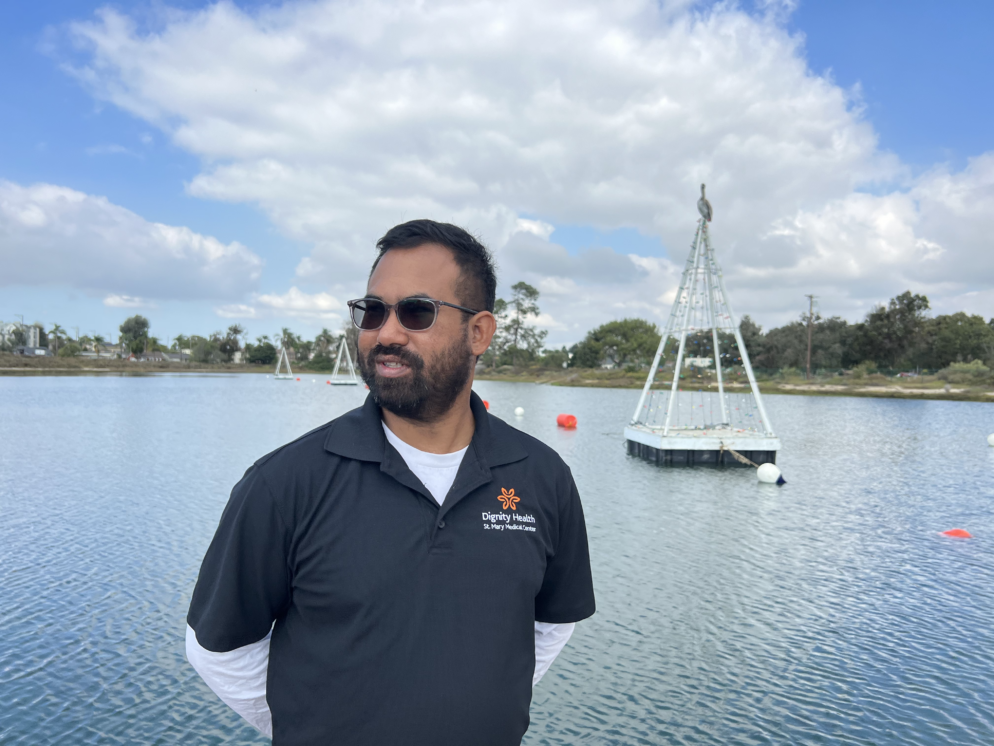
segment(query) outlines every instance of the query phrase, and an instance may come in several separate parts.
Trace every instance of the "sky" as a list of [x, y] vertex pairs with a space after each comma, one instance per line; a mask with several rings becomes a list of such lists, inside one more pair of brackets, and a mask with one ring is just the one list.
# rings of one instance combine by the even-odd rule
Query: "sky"
[[735, 309], [769, 328], [797, 319], [814, 293], [821, 313], [859, 321], [871, 308], [908, 289], [928, 295], [934, 312], [994, 315], [994, 108], [988, 79], [994, 56], [984, 32], [994, 26], [994, 3], [875, 2], [631, 0], [611, 2], [488, 0], [249, 2], [49, 0], [0, 6], [0, 321], [37, 321], [114, 339], [124, 318], [141, 312], [161, 340], [242, 325], [252, 338], [287, 326], [306, 337], [345, 324], [345, 300], [363, 295], [376, 240], [394, 224], [420, 216], [457, 223], [483, 239], [498, 260], [501, 297], [520, 279], [537, 287], [549, 346], [571, 345], [600, 323], [630, 316], [665, 322], [695, 229], [700, 184], [706, 181], [715, 216], [710, 231]]

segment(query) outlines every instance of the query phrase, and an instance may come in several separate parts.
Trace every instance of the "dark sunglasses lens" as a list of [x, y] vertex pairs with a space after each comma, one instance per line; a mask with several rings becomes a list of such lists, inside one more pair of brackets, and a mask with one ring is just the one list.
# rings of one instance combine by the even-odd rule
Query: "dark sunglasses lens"
[[352, 307], [352, 315], [355, 325], [359, 328], [365, 330], [374, 330], [379, 328], [383, 325], [386, 315], [386, 310], [385, 306], [382, 302], [374, 300], [365, 300], [355, 303]]
[[431, 327], [435, 321], [436, 311], [435, 305], [428, 300], [408, 299], [400, 302], [397, 307], [398, 319], [403, 327], [411, 331], [418, 331], [425, 330]]

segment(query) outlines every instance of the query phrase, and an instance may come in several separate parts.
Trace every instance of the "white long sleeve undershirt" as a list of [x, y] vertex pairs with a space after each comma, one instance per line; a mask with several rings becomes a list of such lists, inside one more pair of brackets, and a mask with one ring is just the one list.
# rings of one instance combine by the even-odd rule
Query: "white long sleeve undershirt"
[[[272, 737], [272, 719], [266, 696], [269, 654], [271, 632], [257, 642], [226, 652], [209, 651], [200, 645], [192, 628], [186, 625], [186, 652], [188, 661], [220, 699], [249, 723], [267, 736]], [[410, 469], [428, 489], [438, 503], [442, 504], [455, 478], [466, 449], [450, 454], [433, 454], [418, 450], [399, 439], [384, 423], [383, 428], [388, 440], [404, 459]], [[533, 687], [540, 681], [569, 640], [575, 628], [575, 623], [559, 624], [535, 622], [535, 668], [533, 676]]]
[[[200, 645], [192, 628], [186, 627], [186, 653], [189, 662], [210, 688], [225, 704], [265, 735], [272, 737], [272, 719], [266, 696], [269, 652], [271, 633], [260, 641], [226, 652], [215, 652], [207, 650]], [[576, 624], [552, 624], [535, 622], [535, 670], [533, 676], [533, 687], [544, 676], [573, 633]]]

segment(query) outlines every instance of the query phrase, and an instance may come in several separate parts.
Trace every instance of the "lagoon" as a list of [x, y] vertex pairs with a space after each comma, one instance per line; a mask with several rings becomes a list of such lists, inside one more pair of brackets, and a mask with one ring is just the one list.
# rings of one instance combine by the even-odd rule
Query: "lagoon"
[[[994, 451], [984, 440], [994, 429], [994, 405], [984, 403], [769, 396], [764, 400], [784, 447], [778, 460], [788, 484], [758, 485], [750, 469], [662, 469], [626, 456], [621, 433], [640, 393], [633, 390], [582, 389], [481, 381], [475, 385], [494, 413], [557, 448], [574, 472], [586, 512], [598, 605], [535, 691], [527, 744], [973, 744], [994, 742]], [[211, 694], [184, 660], [184, 619], [199, 565], [233, 484], [257, 457], [361, 403], [364, 389], [326, 386], [324, 375], [279, 382], [258, 374], [0, 378], [0, 744], [175, 744], [266, 743]], [[578, 416], [577, 431], [556, 429], [555, 416], [564, 411]], [[972, 540], [946, 539], [937, 533], [956, 526], [971, 530]]]

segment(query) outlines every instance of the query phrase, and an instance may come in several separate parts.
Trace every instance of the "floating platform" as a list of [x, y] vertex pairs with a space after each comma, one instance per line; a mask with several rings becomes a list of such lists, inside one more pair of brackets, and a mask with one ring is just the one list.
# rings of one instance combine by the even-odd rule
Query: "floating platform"
[[730, 451], [734, 451], [757, 465], [776, 462], [776, 454], [781, 447], [780, 438], [739, 430], [721, 428], [684, 430], [671, 428], [669, 434], [663, 436], [663, 428], [636, 424], [626, 427], [624, 431], [627, 451], [631, 455], [656, 464], [669, 466], [716, 465], [748, 466], [735, 458]]

